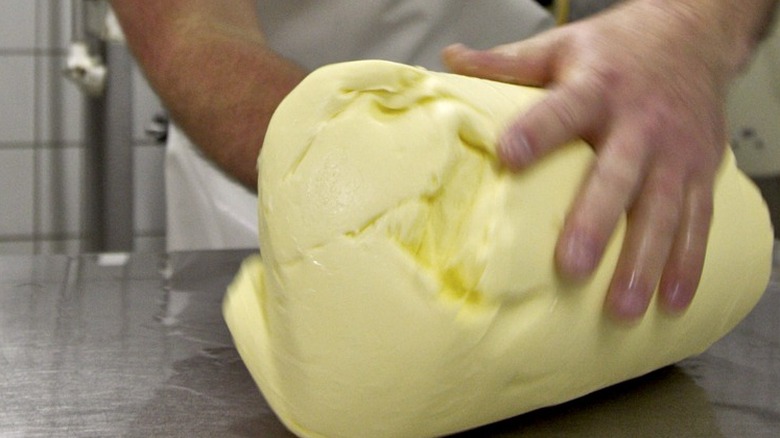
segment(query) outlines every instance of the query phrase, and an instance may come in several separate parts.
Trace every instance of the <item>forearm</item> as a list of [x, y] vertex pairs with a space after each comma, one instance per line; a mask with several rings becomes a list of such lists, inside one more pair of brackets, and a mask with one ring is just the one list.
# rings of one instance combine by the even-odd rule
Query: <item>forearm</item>
[[212, 161], [247, 187], [255, 189], [257, 180], [256, 161], [270, 117], [281, 100], [306, 75], [302, 69], [278, 55], [267, 47], [254, 11], [254, 1], [231, 0], [229, 8], [226, 2], [206, 0], [169, 0], [158, 2], [138, 0], [113, 0], [112, 4], [121, 22], [130, 47], [143, 69], [149, 81], [170, 112], [173, 119]]

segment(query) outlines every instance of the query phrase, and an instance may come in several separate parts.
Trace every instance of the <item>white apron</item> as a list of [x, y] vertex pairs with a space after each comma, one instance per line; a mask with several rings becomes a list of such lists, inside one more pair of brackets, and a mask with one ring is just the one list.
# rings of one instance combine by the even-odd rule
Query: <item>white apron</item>
[[[258, 12], [270, 46], [286, 57], [309, 69], [335, 62], [370, 58], [384, 59], [441, 70], [440, 50], [451, 43], [461, 42], [475, 48], [488, 48], [498, 44], [517, 41], [554, 25], [552, 17], [533, 0], [364, 0], [360, 2], [344, 0], [263, 0], [258, 2]], [[201, 156], [179, 130], [172, 126], [169, 135], [165, 167], [167, 238], [167, 251], [238, 248], [257, 248], [257, 196], [224, 176], [216, 167]]]

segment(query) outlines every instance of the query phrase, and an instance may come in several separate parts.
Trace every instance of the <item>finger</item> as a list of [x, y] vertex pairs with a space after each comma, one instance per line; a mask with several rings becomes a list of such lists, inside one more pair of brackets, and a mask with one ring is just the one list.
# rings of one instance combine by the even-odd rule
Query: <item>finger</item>
[[628, 216], [628, 226], [621, 253], [606, 300], [605, 305], [609, 313], [618, 320], [630, 322], [637, 320], [646, 312], [670, 252], [681, 221], [682, 209], [682, 185], [670, 174], [665, 175], [660, 172], [654, 175], [645, 183], [645, 187]]
[[506, 129], [498, 141], [497, 152], [500, 160], [510, 169], [517, 170], [528, 166], [560, 145], [579, 137], [587, 136], [594, 126], [600, 126], [608, 118], [602, 88], [588, 75], [579, 75], [579, 77], [570, 77], [567, 83], [551, 90], [544, 98], [532, 106]]
[[691, 304], [700, 280], [703, 268], [713, 209], [713, 198], [711, 186], [706, 184], [701, 187], [692, 191], [689, 195], [681, 226], [663, 273], [659, 287], [659, 302], [662, 308], [673, 314], [680, 314]]
[[559, 40], [554, 34], [549, 33], [516, 43], [497, 46], [489, 50], [475, 50], [460, 44], [456, 44], [446, 47], [442, 52], [442, 58], [445, 64], [452, 72], [472, 76], [504, 82], [535, 86], [543, 86], [551, 82], [555, 69], [555, 64], [559, 51], [555, 49]]
[[595, 270], [618, 222], [630, 205], [643, 178], [644, 172], [645, 154], [640, 150], [634, 151], [622, 146], [630, 138], [615, 136], [603, 149], [595, 162], [586, 182], [575, 199], [556, 248], [556, 262], [560, 272], [566, 277], [577, 280], [586, 278]]

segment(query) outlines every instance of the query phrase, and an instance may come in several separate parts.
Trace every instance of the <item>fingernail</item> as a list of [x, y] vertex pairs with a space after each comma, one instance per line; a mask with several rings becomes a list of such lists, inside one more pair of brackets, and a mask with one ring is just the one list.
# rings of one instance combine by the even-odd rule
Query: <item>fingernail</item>
[[458, 51], [462, 52], [470, 50], [467, 46], [461, 43], [453, 43], [446, 47], [445, 50], [450, 51]]
[[469, 70], [474, 70], [474, 66], [467, 63], [468, 57], [475, 51], [460, 43], [454, 43], [444, 48], [442, 52], [444, 56], [445, 60], [462, 64], [460, 67], [467, 66]]
[[694, 291], [680, 282], [676, 282], [672, 287], [664, 291], [662, 295], [663, 299], [662, 302], [664, 306], [665, 310], [673, 314], [679, 314], [684, 312], [689, 306], [693, 299]]
[[618, 281], [613, 284], [608, 303], [614, 317], [623, 322], [634, 322], [643, 316], [647, 310], [649, 304], [651, 291], [648, 288], [641, 280], [637, 272], [633, 272], [625, 281]]
[[640, 318], [647, 311], [647, 301], [641, 291], [629, 289], [619, 295], [619, 297], [612, 301], [611, 309], [615, 317], [620, 320], [626, 322], [631, 322]]
[[562, 271], [568, 277], [572, 279], [583, 279], [591, 274], [595, 269], [597, 265], [598, 257], [591, 241], [580, 234], [574, 234], [566, 239], [559, 258]]
[[525, 166], [533, 160], [533, 153], [525, 135], [514, 130], [510, 129], [504, 133], [499, 142], [498, 149], [498, 154], [501, 160], [511, 169], [518, 169]]

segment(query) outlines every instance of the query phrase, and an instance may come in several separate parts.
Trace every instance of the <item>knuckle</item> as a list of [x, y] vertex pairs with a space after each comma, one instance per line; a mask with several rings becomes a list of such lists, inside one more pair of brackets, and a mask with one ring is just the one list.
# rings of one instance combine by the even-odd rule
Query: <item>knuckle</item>
[[644, 214], [652, 214], [652, 226], [662, 233], [667, 235], [675, 233], [682, 221], [684, 202], [683, 186], [676, 178], [657, 178], [648, 182], [646, 198], [642, 201], [648, 203], [643, 209]]
[[662, 145], [670, 144], [671, 137], [676, 136], [679, 130], [677, 127], [678, 122], [673, 115], [674, 111], [670, 105], [660, 99], [655, 98], [640, 104], [641, 108], [639, 116], [638, 131], [641, 140], [649, 144]]
[[604, 184], [619, 189], [628, 190], [632, 190], [637, 183], [639, 177], [636, 170], [636, 166], [633, 165], [634, 159], [633, 154], [627, 153], [613, 153], [610, 160], [597, 160], [594, 169], [595, 176], [599, 184]]
[[572, 75], [551, 98], [547, 100], [547, 109], [559, 122], [562, 127], [573, 132], [582, 133], [592, 121], [597, 120], [605, 113], [606, 103], [610, 88], [615, 82], [619, 82], [619, 74], [610, 70], [595, 70], [588, 72], [582, 72]]
[[573, 101], [577, 97], [573, 97], [569, 94], [560, 93], [547, 99], [542, 102], [542, 109], [546, 111], [554, 117], [560, 129], [570, 132], [576, 132], [579, 126], [578, 119], [578, 113], [577, 108]]
[[670, 204], [664, 203], [656, 207], [656, 216], [654, 220], [655, 226], [662, 234], [669, 235], [673, 235], [679, 227], [682, 219], [682, 207], [675, 204]]

